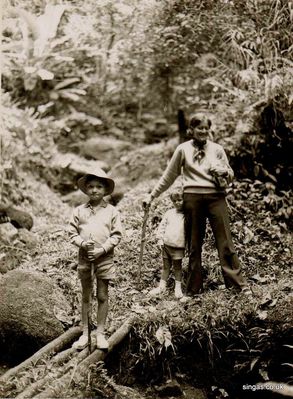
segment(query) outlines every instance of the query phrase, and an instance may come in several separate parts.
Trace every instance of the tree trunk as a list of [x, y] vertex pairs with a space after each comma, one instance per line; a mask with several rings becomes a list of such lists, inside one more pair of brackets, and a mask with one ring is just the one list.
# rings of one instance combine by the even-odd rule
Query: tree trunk
[[186, 141], [186, 133], [187, 129], [184, 111], [180, 109], [178, 111], [177, 117], [178, 123], [179, 141], [180, 144]]

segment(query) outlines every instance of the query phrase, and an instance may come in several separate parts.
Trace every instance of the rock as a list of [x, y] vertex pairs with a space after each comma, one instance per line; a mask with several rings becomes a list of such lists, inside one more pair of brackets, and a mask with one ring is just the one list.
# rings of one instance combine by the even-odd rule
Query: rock
[[[185, 399], [208, 399], [208, 397], [204, 389], [201, 389], [186, 385], [183, 385], [182, 388], [183, 388], [184, 396]], [[217, 396], [218, 398], [223, 397], [221, 396]]]
[[47, 180], [50, 186], [55, 188], [62, 193], [66, 194], [76, 189], [76, 182], [78, 178], [85, 174], [90, 170], [97, 168], [103, 169], [106, 173], [110, 169], [106, 162], [102, 161], [84, 159], [77, 155], [72, 153], [62, 154], [63, 153], [58, 153], [51, 159], [49, 168], [51, 172], [46, 177]]
[[113, 126], [114, 127], [109, 128], [108, 133], [111, 136], [113, 136], [119, 139], [121, 138], [122, 139], [125, 135], [123, 130], [117, 127]]
[[5, 258], [1, 258], [0, 261], [0, 274], [4, 274], [8, 272], [9, 269], [5, 261]]
[[94, 138], [91, 138], [87, 140], [80, 142], [74, 144], [73, 148], [78, 151], [79, 155], [89, 159], [102, 160], [112, 165], [120, 160], [123, 153], [128, 152], [131, 148], [132, 150], [132, 146], [129, 142], [111, 138], [98, 137]]
[[156, 388], [156, 390], [158, 394], [160, 397], [165, 397], [163, 396], [171, 397], [169, 396], [175, 397], [183, 395], [183, 391], [181, 388], [179, 383], [175, 380], [168, 380], [167, 383], [161, 386]]
[[97, 167], [102, 169], [107, 173], [110, 169], [106, 162], [102, 161], [84, 159], [77, 155], [72, 153], [68, 153], [64, 154], [62, 153], [58, 153], [52, 158], [50, 162], [53, 168], [58, 169], [65, 170], [63, 169], [68, 169], [78, 174], [84, 174], [90, 169]]
[[16, 227], [9, 223], [5, 223], [0, 225], [0, 231], [1, 241], [8, 245], [12, 243], [17, 236], [18, 235], [18, 231]]
[[77, 190], [66, 195], [62, 196], [62, 201], [66, 203], [72, 207], [75, 207], [87, 202], [88, 198], [84, 193], [79, 190]]
[[0, 278], [0, 349], [1, 359], [12, 363], [21, 361], [30, 356], [41, 347], [58, 336], [63, 333], [64, 329], [62, 324], [57, 317], [59, 313], [69, 315], [71, 309], [69, 304], [60, 289], [45, 275], [39, 272], [19, 270], [11, 270]]
[[111, 170], [111, 175], [117, 183], [117, 189], [119, 184], [125, 192], [131, 187], [135, 186], [140, 182], [141, 182], [153, 179], [159, 179], [163, 172], [178, 143], [178, 138], [174, 138], [166, 142], [148, 145], [130, 152], [128, 154], [121, 158], [120, 162], [115, 165]]
[[25, 228], [28, 230], [32, 229], [33, 223], [33, 219], [30, 214], [22, 210], [16, 208], [11, 205], [0, 205], [0, 216], [2, 217], [4, 216], [9, 218], [10, 219], [10, 223], [16, 228]]

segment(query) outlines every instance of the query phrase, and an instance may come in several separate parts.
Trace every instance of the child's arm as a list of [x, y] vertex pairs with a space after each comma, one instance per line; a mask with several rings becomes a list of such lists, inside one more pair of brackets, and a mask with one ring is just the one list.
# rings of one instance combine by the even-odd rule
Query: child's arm
[[120, 241], [122, 237], [122, 230], [123, 232], [120, 215], [116, 208], [113, 208], [113, 211], [111, 223], [111, 230], [109, 238], [106, 241], [102, 246], [102, 247], [105, 252], [106, 253], [112, 250], [116, 246], [117, 246]]
[[157, 232], [158, 245], [163, 247], [164, 241], [163, 239], [165, 231], [167, 224], [167, 212], [166, 212], [163, 217], [158, 227]]
[[73, 244], [80, 248], [81, 247], [86, 248], [86, 242], [80, 237], [79, 232], [79, 227], [78, 229], [79, 223], [79, 217], [78, 210], [79, 209], [75, 208], [72, 213], [70, 221], [68, 230], [70, 241]]

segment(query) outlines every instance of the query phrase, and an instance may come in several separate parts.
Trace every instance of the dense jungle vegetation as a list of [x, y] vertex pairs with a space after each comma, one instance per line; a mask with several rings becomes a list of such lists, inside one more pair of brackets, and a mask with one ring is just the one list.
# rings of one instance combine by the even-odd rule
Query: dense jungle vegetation
[[[139, 316], [125, 345], [106, 360], [107, 371], [100, 363], [87, 379], [73, 387], [57, 387], [55, 397], [78, 397], [123, 398], [120, 383], [128, 387], [153, 386], [173, 378], [201, 389], [203, 397], [216, 398], [280, 397], [281, 394], [254, 392], [240, 392], [242, 383], [275, 382], [292, 383], [292, 362], [287, 359], [292, 347], [292, 237], [292, 161], [293, 47], [292, 40], [293, 2], [286, 0], [90, 0], [33, 0], [4, 0], [2, 4], [1, 105], [0, 204], [10, 204], [33, 215], [34, 225], [32, 231], [12, 230], [1, 224], [0, 251], [0, 282], [11, 270], [35, 270], [46, 274], [61, 288], [71, 304], [70, 313], [58, 315], [65, 328], [78, 324], [80, 297], [78, 282], [73, 267], [76, 255], [65, 235], [66, 224], [71, 210], [67, 195], [75, 194], [78, 171], [67, 175], [70, 165], [65, 163], [63, 171], [56, 170], [56, 157], [74, 156], [81, 162], [97, 160], [105, 162], [107, 170], [119, 182], [119, 206], [126, 232], [123, 245], [116, 251], [119, 270], [119, 287], [112, 290], [109, 329], [113, 332], [131, 313]], [[141, 287], [135, 286], [142, 217], [142, 199], [158, 179], [179, 140], [183, 140], [188, 117], [197, 110], [207, 111], [212, 121], [214, 139], [225, 147], [236, 176], [228, 192], [233, 234], [245, 272], [256, 294], [251, 302], [240, 296], [236, 298], [223, 289], [210, 231], [205, 248], [205, 292], [200, 301], [182, 306], [170, 299], [154, 302], [147, 297], [147, 291], [154, 286], [159, 274], [158, 250], [152, 234], [162, 214], [170, 204], [166, 193], [155, 203], [149, 221]], [[92, 140], [109, 140], [114, 149], [109, 155], [97, 155], [84, 145]], [[37, 376], [25, 375], [0, 395], [15, 397]], [[159, 391], [128, 392], [129, 397], [155, 398]]]

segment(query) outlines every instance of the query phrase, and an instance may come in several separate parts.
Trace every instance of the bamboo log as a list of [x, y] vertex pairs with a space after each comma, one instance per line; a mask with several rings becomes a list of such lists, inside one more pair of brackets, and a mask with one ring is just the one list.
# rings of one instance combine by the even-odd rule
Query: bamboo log
[[21, 363], [17, 366], [9, 370], [0, 377], [0, 383], [4, 383], [8, 381], [11, 377], [15, 377], [19, 372], [30, 366], [42, 358], [46, 355], [51, 355], [58, 352], [80, 335], [82, 331], [81, 327], [73, 327], [68, 330], [52, 341], [43, 347], [32, 356]]
[[72, 357], [74, 353], [76, 353], [77, 350], [74, 348], [71, 347], [57, 354], [53, 357], [52, 361], [54, 365], [61, 365], [65, 363], [68, 359]]
[[[46, 384], [50, 384], [60, 377], [74, 368], [80, 362], [87, 357], [88, 353], [88, 347], [79, 352], [73, 348], [69, 348], [69, 349], [61, 353], [58, 353], [58, 355], [52, 359], [54, 366], [62, 359], [62, 361], [66, 360], [75, 353], [77, 355], [73, 359], [69, 359], [69, 361], [59, 372], [55, 373], [48, 374], [41, 379], [36, 381], [17, 395], [15, 399], [19, 399], [32, 398], [36, 394], [42, 391], [42, 390]], [[61, 354], [63, 353], [63, 359], [62, 358]], [[90, 335], [93, 336], [93, 334]]]
[[[69, 387], [72, 381], [76, 383], [80, 382], [87, 374], [90, 366], [92, 364], [102, 360], [106, 357], [107, 353], [108, 352], [97, 349], [95, 351], [85, 358], [82, 362], [78, 364], [73, 373], [71, 370], [67, 372], [59, 379], [54, 381], [56, 383], [49, 385], [51, 386], [36, 396], [33, 397], [36, 399], [46, 399], [51, 398], [56, 396], [56, 389], [59, 387]], [[108, 353], [123, 340], [129, 333], [134, 322], [136, 318], [135, 316], [126, 320], [123, 324], [109, 339], [109, 346]]]

